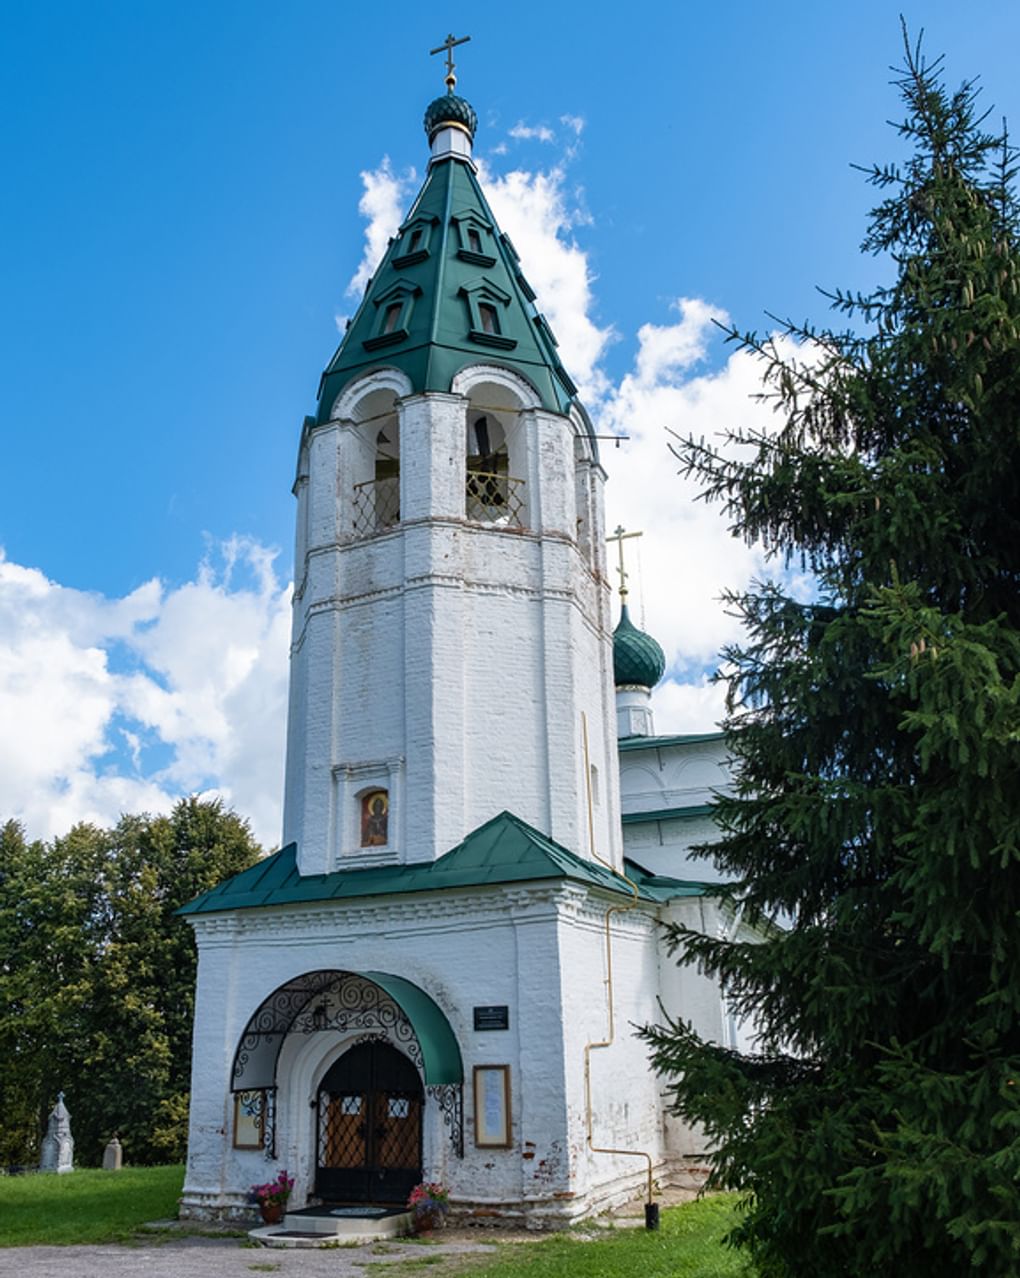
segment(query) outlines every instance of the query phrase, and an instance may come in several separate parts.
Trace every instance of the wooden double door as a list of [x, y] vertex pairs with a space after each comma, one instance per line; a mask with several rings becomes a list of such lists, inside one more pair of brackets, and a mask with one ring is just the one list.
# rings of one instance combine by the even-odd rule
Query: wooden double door
[[334, 1063], [320, 1084], [317, 1105], [317, 1168], [315, 1193], [326, 1202], [404, 1205], [411, 1189], [422, 1180], [422, 1127], [423, 1089], [417, 1070], [405, 1056], [385, 1042], [371, 1041], [354, 1046]]

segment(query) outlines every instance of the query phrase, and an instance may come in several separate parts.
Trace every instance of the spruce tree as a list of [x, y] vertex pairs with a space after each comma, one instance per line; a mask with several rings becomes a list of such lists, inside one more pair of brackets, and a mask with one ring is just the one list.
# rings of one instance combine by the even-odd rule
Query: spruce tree
[[1020, 258], [1013, 158], [1005, 133], [988, 133], [973, 82], [948, 91], [940, 62], [930, 63], [905, 39], [905, 65], [898, 79], [908, 161], [866, 171], [881, 194], [862, 248], [891, 262], [890, 282], [865, 294], [832, 294], [846, 331], [786, 327], [802, 353], [791, 360], [788, 342], [739, 338], [761, 355], [778, 415], [775, 431], [731, 436], [745, 445], [742, 456], [688, 439], [678, 449], [685, 472], [702, 477], [707, 498], [723, 503], [739, 536], [763, 542], [783, 566], [807, 570], [814, 587], [808, 602], [788, 585], [789, 573], [730, 598], [746, 625], [746, 639], [726, 652], [729, 740], [735, 767], [734, 794], [717, 802], [722, 841], [712, 847], [737, 910], [763, 926], [762, 944], [735, 943], [673, 928], [673, 948], [722, 978], [730, 1006], [762, 1029], [753, 1058], [703, 1041], [682, 1022], [646, 1029], [657, 1068], [669, 1077], [677, 1112], [703, 1125], [714, 1146], [713, 1183], [743, 1189], [747, 1210], [734, 1240], [749, 1246], [765, 1278], [980, 1273], [985, 1278], [1020, 1274]]

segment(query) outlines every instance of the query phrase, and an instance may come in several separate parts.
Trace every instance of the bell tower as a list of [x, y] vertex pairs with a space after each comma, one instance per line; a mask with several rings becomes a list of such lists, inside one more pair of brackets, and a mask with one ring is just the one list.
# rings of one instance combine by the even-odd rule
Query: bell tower
[[596, 849], [602, 858], [621, 866], [610, 604], [604, 553], [603, 481], [594, 434], [511, 241], [498, 227], [479, 185], [471, 153], [478, 117], [468, 102], [455, 94], [451, 67], [447, 92], [429, 105], [423, 119], [431, 153], [426, 180], [389, 247], [320, 382], [317, 411], [303, 422], [296, 475], [297, 525], [283, 842], [295, 842], [302, 875], [434, 860], [505, 808], [580, 856], [590, 856], [589, 796]]

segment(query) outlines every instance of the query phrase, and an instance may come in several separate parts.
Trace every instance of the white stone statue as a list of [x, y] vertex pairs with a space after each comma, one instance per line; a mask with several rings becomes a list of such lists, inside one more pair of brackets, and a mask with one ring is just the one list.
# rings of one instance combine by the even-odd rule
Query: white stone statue
[[40, 1166], [40, 1171], [45, 1172], [67, 1173], [73, 1171], [73, 1161], [74, 1141], [71, 1133], [70, 1116], [64, 1102], [64, 1092], [58, 1094], [57, 1102], [49, 1117], [47, 1133], [42, 1143]]

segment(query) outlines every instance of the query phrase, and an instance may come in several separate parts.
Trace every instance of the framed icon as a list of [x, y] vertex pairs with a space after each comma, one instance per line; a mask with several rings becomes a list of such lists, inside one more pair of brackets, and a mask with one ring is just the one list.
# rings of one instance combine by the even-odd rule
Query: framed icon
[[265, 1105], [265, 1090], [250, 1090], [236, 1093], [234, 1099], [234, 1118], [233, 1147], [240, 1149], [261, 1149], [263, 1144]]
[[509, 1148], [511, 1144], [511, 1108], [510, 1067], [506, 1065], [482, 1065], [474, 1067], [473, 1076], [474, 1117], [475, 1121], [475, 1146], [482, 1148]]

